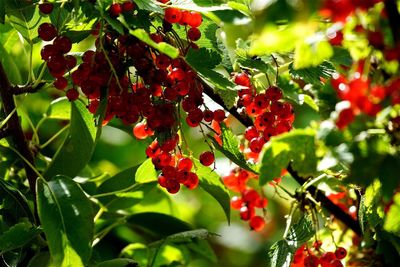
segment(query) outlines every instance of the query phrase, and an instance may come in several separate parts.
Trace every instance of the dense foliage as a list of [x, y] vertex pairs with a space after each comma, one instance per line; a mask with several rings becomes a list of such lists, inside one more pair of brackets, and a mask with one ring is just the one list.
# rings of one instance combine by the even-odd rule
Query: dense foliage
[[[400, 28], [399, 1], [385, 0], [264, 1], [260, 0], [48, 0], [2, 0], [0, 6], [0, 250], [2, 265], [9, 266], [373, 266], [397, 266], [400, 256], [400, 181], [397, 168], [400, 164]], [[241, 242], [247, 234], [262, 243], [260, 254], [232, 256], [229, 242], [218, 241], [231, 235]], [[247, 231], [238, 235], [234, 227]]]

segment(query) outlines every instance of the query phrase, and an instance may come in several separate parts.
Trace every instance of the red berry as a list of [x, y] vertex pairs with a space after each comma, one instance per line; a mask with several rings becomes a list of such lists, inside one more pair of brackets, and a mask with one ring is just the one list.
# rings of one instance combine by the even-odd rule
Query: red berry
[[202, 153], [201, 154], [199, 158], [201, 164], [205, 166], [209, 166], [214, 162], [215, 158], [213, 153], [214, 152], [206, 151]]
[[192, 41], [196, 41], [200, 39], [201, 35], [201, 33], [199, 29], [197, 28], [190, 28], [187, 33], [187, 35], [188, 39]]
[[190, 15], [187, 19], [187, 21], [186, 21], [188, 25], [194, 28], [196, 28], [200, 26], [202, 22], [202, 17], [200, 13], [193, 11], [192, 12], [191, 10]]
[[67, 87], [68, 83], [67, 79], [63, 77], [58, 77], [54, 83], [55, 88], [60, 89], [58, 90], [63, 90]]
[[225, 111], [221, 109], [218, 109], [214, 111], [214, 120], [218, 122], [222, 122], [226, 117], [225, 115]]
[[251, 219], [251, 218], [255, 216], [254, 215], [255, 211], [254, 208], [246, 206], [244, 206], [240, 208], [240, 216], [242, 220], [247, 221]]
[[50, 41], [54, 39], [57, 35], [57, 30], [55, 26], [49, 23], [44, 23], [40, 25], [38, 29], [38, 34], [41, 39], [45, 41]]
[[265, 93], [267, 98], [272, 101], [276, 101], [282, 98], [283, 95], [281, 90], [278, 87], [274, 86], [270, 86], [266, 91]]
[[191, 190], [196, 188], [197, 187], [199, 183], [199, 179], [197, 175], [198, 174], [192, 173], [194, 172], [189, 172], [188, 174], [188, 178], [186, 182], [184, 184], [187, 188]]
[[166, 182], [166, 188], [169, 193], [173, 194], [177, 193], [180, 189], [180, 185], [178, 181], [174, 179], [168, 179]]
[[79, 93], [76, 89], [72, 88], [68, 90], [66, 94], [66, 95], [70, 102], [71, 101], [76, 101], [74, 100], [78, 99], [79, 95]]
[[55, 47], [57, 49], [62, 53], [64, 54], [69, 52], [70, 51], [72, 47], [72, 43], [70, 39], [68, 37], [64, 36], [59, 36], [54, 40], [53, 44]]
[[120, 15], [122, 12], [122, 8], [120, 4], [118, 3], [114, 3], [110, 6], [109, 11], [109, 12], [112, 17], [116, 17]]
[[125, 12], [129, 12], [134, 10], [135, 6], [135, 4], [134, 3], [130, 1], [127, 1], [123, 3], [122, 6], [122, 11]]
[[165, 20], [171, 24], [176, 23], [181, 19], [181, 11], [179, 9], [175, 8], [166, 8], [165, 11]]
[[180, 160], [179, 158], [178, 165], [178, 169], [181, 170], [190, 171], [193, 165], [193, 162], [188, 158], [181, 158]]
[[39, 9], [41, 13], [46, 14], [50, 14], [52, 12], [53, 8], [53, 4], [51, 3], [41, 3], [43, 4], [39, 4]]
[[209, 122], [211, 122], [214, 118], [214, 112], [210, 110], [206, 109], [203, 113], [203, 115], [204, 121]]
[[343, 267], [343, 265], [340, 260], [336, 259], [334, 260], [332, 260], [329, 264], [330, 267]]
[[317, 267], [319, 264], [319, 260], [317, 256], [313, 255], [308, 255], [308, 256], [304, 258], [304, 267]]
[[245, 86], [246, 87], [250, 87], [251, 85], [250, 77], [245, 73], [240, 73], [236, 75], [234, 81], [237, 85]]
[[265, 224], [265, 221], [263, 217], [259, 216], [255, 216], [251, 218], [249, 224], [252, 230], [256, 231], [260, 231], [264, 228]]
[[232, 198], [230, 203], [232, 208], [233, 209], [240, 210], [241, 206], [242, 208], [243, 203], [242, 199], [240, 197], [236, 196], [232, 197]]
[[146, 130], [147, 126], [145, 123], [138, 123], [134, 126], [133, 131], [133, 133], [136, 138], [139, 139], [146, 139], [148, 136], [148, 134]]
[[335, 254], [336, 258], [340, 260], [341, 259], [345, 258], [347, 254], [347, 250], [346, 249], [342, 247], [338, 247], [335, 252]]
[[323, 254], [322, 255], [320, 259], [320, 261], [321, 265], [328, 264], [332, 261], [336, 259], [336, 257], [334, 253], [332, 252], [327, 252]]

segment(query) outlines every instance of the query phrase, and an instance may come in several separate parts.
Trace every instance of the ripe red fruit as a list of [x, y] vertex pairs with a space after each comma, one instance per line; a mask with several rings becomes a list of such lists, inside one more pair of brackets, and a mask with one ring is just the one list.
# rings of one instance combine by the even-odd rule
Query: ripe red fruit
[[64, 54], [69, 52], [70, 51], [72, 47], [72, 43], [70, 39], [68, 37], [64, 36], [58, 36], [54, 41], [53, 43], [54, 47], [60, 51], [60, 52]]
[[177, 193], [180, 189], [180, 185], [178, 181], [174, 179], [168, 179], [166, 182], [166, 187], [167, 191], [171, 194], [173, 194]]
[[251, 82], [249, 76], [245, 73], [238, 73], [235, 77], [234, 81], [237, 85], [246, 86], [244, 87], [249, 87], [251, 86]]
[[209, 166], [214, 162], [215, 158], [213, 153], [214, 152], [206, 151], [202, 153], [201, 154], [199, 158], [201, 164], [205, 166]]
[[171, 24], [176, 23], [180, 20], [182, 15], [180, 10], [176, 8], [166, 8], [165, 11], [165, 20]]
[[241, 206], [242, 208], [243, 203], [242, 199], [240, 197], [236, 196], [232, 197], [232, 198], [230, 203], [232, 208], [233, 209], [240, 210]]
[[134, 10], [135, 6], [135, 4], [134, 3], [130, 1], [127, 1], [123, 3], [122, 6], [122, 11], [125, 12], [129, 12]]
[[43, 14], [50, 14], [52, 12], [53, 8], [53, 4], [51, 3], [41, 3], [43, 4], [39, 4], [39, 11]]
[[275, 86], [271, 86], [265, 91], [266, 96], [269, 100], [276, 101], [282, 98], [283, 95], [281, 90], [277, 87]]
[[202, 22], [202, 17], [200, 13], [193, 11], [191, 11], [190, 14], [186, 20], [186, 23], [190, 26], [194, 28], [196, 28], [200, 26]]
[[178, 169], [181, 170], [190, 171], [193, 165], [193, 162], [188, 158], [181, 158], [180, 160], [179, 158], [178, 165]]
[[249, 224], [252, 230], [256, 231], [260, 231], [264, 228], [265, 224], [265, 221], [263, 217], [259, 216], [253, 216], [250, 220]]
[[242, 220], [247, 221], [251, 219], [254, 215], [255, 211], [254, 208], [246, 206], [244, 206], [240, 208], [240, 216]]
[[308, 256], [304, 258], [304, 267], [317, 267], [319, 263], [319, 260], [317, 256], [313, 255], [308, 255]]
[[340, 260], [341, 259], [345, 258], [347, 255], [347, 251], [346, 249], [342, 247], [338, 247], [335, 252], [335, 254], [336, 258]]
[[50, 41], [54, 39], [57, 35], [57, 30], [54, 25], [53, 25], [49, 23], [44, 23], [40, 25], [38, 29], [38, 34], [41, 39], [45, 41]]
[[220, 122], [221, 122], [226, 118], [225, 113], [225, 111], [221, 109], [218, 109], [213, 112], [214, 114], [213, 116], [215, 121]]
[[110, 6], [109, 11], [109, 12], [112, 17], [116, 17], [120, 15], [122, 12], [122, 8], [120, 4], [118, 3], [114, 3]]
[[147, 126], [145, 123], [139, 122], [141, 123], [138, 123], [134, 126], [133, 131], [134, 136], [138, 139], [146, 139], [148, 136], [148, 134], [146, 130]]
[[320, 259], [320, 264], [324, 266], [331, 263], [331, 261], [335, 260], [336, 258], [335, 254], [332, 252], [327, 252], [323, 254], [322, 255]]
[[200, 39], [201, 35], [201, 33], [199, 29], [197, 28], [190, 28], [187, 33], [187, 35], [188, 39], [192, 41], [196, 41]]
[[63, 90], [67, 87], [68, 83], [67, 79], [63, 77], [58, 77], [54, 83], [55, 88], [60, 89], [58, 90]]
[[71, 101], [76, 101], [74, 100], [78, 99], [79, 95], [79, 92], [74, 88], [72, 88], [68, 90], [66, 94], [66, 95], [70, 102]]

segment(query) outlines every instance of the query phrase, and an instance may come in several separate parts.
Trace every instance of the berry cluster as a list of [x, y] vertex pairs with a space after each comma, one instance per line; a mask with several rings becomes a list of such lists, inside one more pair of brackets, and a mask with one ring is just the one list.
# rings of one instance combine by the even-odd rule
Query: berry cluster
[[341, 101], [347, 101], [351, 105], [345, 108], [340, 111], [336, 124], [341, 130], [353, 121], [356, 115], [363, 113], [371, 116], [375, 116], [382, 109], [382, 105], [388, 97], [391, 101], [392, 105], [400, 103], [400, 94], [398, 89], [400, 84], [400, 79], [391, 80], [387, 85], [381, 85], [379, 84], [371, 85], [371, 81], [361, 75], [364, 66], [363, 62], [358, 64], [358, 70], [349, 79], [344, 76], [336, 73], [331, 80], [331, 84]]
[[[88, 100], [88, 109], [92, 114], [97, 112], [100, 102], [106, 99], [107, 105], [102, 125], [106, 125], [114, 117], [121, 119], [123, 123], [129, 125], [137, 123], [133, 128], [133, 134], [138, 139], [143, 139], [154, 136], [154, 140], [145, 151], [147, 155], [152, 161], [156, 169], [161, 171], [158, 183], [172, 193], [178, 192], [181, 184], [186, 186], [190, 189], [196, 188], [199, 180], [197, 176], [191, 169], [193, 164], [191, 160], [182, 156], [178, 132], [181, 126], [180, 108], [186, 113], [185, 122], [191, 127], [199, 127], [203, 124], [221, 123], [226, 117], [222, 109], [211, 111], [204, 105], [203, 94], [203, 87], [196, 74], [186, 63], [182, 58], [172, 59], [152, 48], [132, 35], [122, 35], [116, 32], [107, 24], [97, 23], [91, 34], [97, 36], [95, 44], [96, 50], [89, 50], [83, 53], [81, 63], [76, 67], [76, 60], [73, 56], [65, 55], [71, 48], [71, 42], [67, 37], [59, 36], [56, 28], [51, 23], [44, 23], [39, 28], [39, 35], [42, 40], [49, 41], [55, 39], [53, 43], [45, 46], [42, 50], [42, 57], [47, 63], [50, 73], [57, 79], [54, 83], [55, 87], [62, 90], [67, 87], [68, 81], [64, 76], [68, 70], [73, 88], [67, 91], [67, 97], [72, 101], [79, 97], [78, 88]], [[165, 21], [171, 23], [171, 10], [179, 11], [180, 24], [192, 26], [191, 31], [196, 31], [203, 20], [198, 12], [181, 11], [177, 9], [167, 8]], [[110, 16], [115, 17], [122, 13], [136, 9], [132, 1], [126, 1], [122, 4], [114, 3], [109, 8]], [[164, 27], [149, 35], [157, 43], [172, 40], [168, 33], [172, 31], [171, 27]], [[213, 151], [205, 151], [199, 157], [200, 163], [206, 166], [213, 164], [215, 159]], [[199, 39], [190, 37], [191, 42]], [[188, 49], [181, 49], [182, 54]]]
[[[55, 78], [54, 87], [60, 90], [64, 90], [68, 85], [68, 80], [64, 77], [65, 73], [69, 72], [77, 65], [77, 60], [74, 56], [65, 54], [69, 53], [72, 47], [72, 42], [68, 37], [59, 35], [56, 27], [50, 23], [44, 23], [39, 26], [38, 31], [39, 38], [48, 42], [53, 41], [52, 44], [45, 45], [41, 50], [41, 58], [46, 61], [49, 72]], [[79, 96], [79, 92], [74, 88], [72, 88], [67, 91], [67, 97], [71, 100], [76, 100]], [[44, 3], [39, 6], [41, 12], [47, 14], [52, 11], [52, 4], [48, 3]]]
[[326, 252], [322, 253], [321, 250], [322, 241], [316, 241], [314, 244], [312, 249], [307, 247], [304, 245], [299, 248], [295, 253], [291, 267], [319, 267], [317, 266], [326, 267], [343, 267], [343, 263], [340, 261], [347, 256], [347, 250], [342, 247], [337, 247], [335, 252]]
[[[190, 26], [189, 30], [187, 30], [187, 38], [191, 41], [196, 41], [200, 39], [201, 37], [201, 33], [199, 29], [197, 28], [201, 25], [202, 21], [202, 17], [200, 13], [194, 11], [190, 11], [182, 10], [175, 8], [169, 7], [165, 9], [165, 18], [164, 16], [165, 21], [171, 24], [173, 24], [177, 23], [183, 26]], [[159, 1], [162, 2], [166, 2], [164, 1]]]
[[254, 119], [254, 126], [251, 126], [246, 129], [244, 136], [248, 143], [249, 148], [251, 153], [246, 154], [255, 161], [258, 159], [258, 155], [261, 151], [264, 144], [269, 141], [271, 137], [277, 135], [290, 131], [294, 120], [294, 111], [291, 104], [282, 100], [283, 95], [281, 90], [275, 86], [271, 86], [261, 93], [257, 93], [253, 87], [249, 75], [245, 73], [238, 73], [234, 79], [235, 83], [243, 87], [239, 92], [239, 106], [243, 106], [246, 113], [249, 117]]
[[[291, 130], [294, 119], [294, 113], [292, 105], [284, 101], [282, 92], [277, 86], [270, 86], [264, 92], [258, 93], [253, 88], [249, 74], [244, 73], [239, 73], [234, 76], [234, 82], [243, 88], [238, 93], [239, 97], [238, 106], [242, 107], [247, 116], [254, 119], [254, 126], [250, 126], [245, 130], [244, 137], [244, 143], [241, 148], [247, 157], [255, 162], [259, 160], [259, 155], [265, 143], [269, 141], [272, 136], [278, 135]], [[249, 222], [250, 227], [254, 230], [258, 231], [262, 230], [265, 224], [263, 217], [256, 215], [256, 208], [263, 209], [267, 206], [267, 199], [259, 194], [257, 191], [248, 186], [248, 182], [251, 178], [258, 179], [258, 176], [241, 168], [232, 170], [230, 174], [224, 177], [223, 180], [226, 186], [233, 191], [240, 193], [240, 196], [236, 196], [232, 198], [231, 203], [232, 208], [239, 210], [241, 219]]]
[[261, 231], [265, 225], [265, 221], [263, 217], [256, 215], [256, 208], [263, 209], [267, 206], [268, 202], [266, 198], [262, 196], [255, 190], [247, 186], [247, 181], [252, 178], [257, 179], [257, 176], [245, 170], [241, 169], [236, 169], [231, 171], [231, 173], [223, 178], [224, 183], [229, 189], [233, 191], [241, 194], [241, 196], [234, 196], [231, 200], [231, 205], [232, 209], [239, 210], [240, 214], [240, 218], [245, 221], [249, 221], [249, 225], [251, 229], [257, 231]]
[[345, 22], [348, 16], [352, 15], [357, 10], [365, 11], [372, 7], [376, 4], [383, 1], [381, 0], [325, 0], [321, 9], [320, 8], [320, 13], [322, 17], [330, 18], [335, 22]]
[[136, 4], [131, 1], [126, 1], [121, 4], [119, 3], [112, 3], [109, 9], [109, 13], [111, 17], [118, 17], [121, 13], [125, 12], [126, 13], [134, 11], [136, 6], [134, 5]]

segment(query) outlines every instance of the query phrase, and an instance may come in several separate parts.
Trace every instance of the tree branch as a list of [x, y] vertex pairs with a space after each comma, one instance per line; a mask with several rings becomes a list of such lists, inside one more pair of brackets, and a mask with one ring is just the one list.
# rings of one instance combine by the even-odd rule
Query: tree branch
[[198, 78], [198, 82], [202, 83], [204, 89], [204, 93], [208, 96], [215, 102], [221, 106], [237, 119], [240, 122], [245, 126], [247, 127], [253, 125], [253, 123], [250, 117], [243, 115], [242, 115], [238, 112], [236, 108], [233, 108], [229, 109], [225, 104], [222, 98], [216, 93], [214, 91], [209, 85], [200, 78]]
[[387, 14], [394, 41], [395, 41], [396, 45], [400, 45], [400, 16], [396, 0], [384, 0], [385, 10]]
[[15, 86], [11, 87], [12, 94], [17, 95], [28, 93], [34, 93], [38, 91], [46, 83], [39, 83], [38, 86], [34, 87], [32, 85], [22, 86]]
[[8, 128], [6, 127], [2, 128], [0, 130], [0, 141], [3, 137], [4, 138], [10, 135], [10, 132]]
[[[361, 229], [358, 221], [353, 219], [351, 216], [336, 205], [321, 191], [316, 189], [314, 186], [309, 186], [308, 190], [311, 194], [316, 196], [316, 200], [320, 202], [324, 208], [345, 224], [355, 232], [356, 234], [361, 235]], [[220, 105], [234, 116], [240, 122], [246, 127], [253, 126], [253, 122], [251, 118], [247, 116], [239, 114], [235, 108], [228, 109], [219, 95], [215, 93], [211, 87], [200, 79], [199, 80], [203, 85], [204, 89], [204, 93], [210, 97], [214, 101]], [[306, 179], [302, 178], [289, 164], [287, 168], [288, 171], [295, 180], [302, 186], [306, 181]]]
[[[309, 191], [311, 195], [315, 196], [317, 201], [321, 203], [324, 208], [345, 224], [351, 229], [358, 235], [362, 235], [361, 228], [359, 222], [351, 217], [350, 215], [335, 204], [325, 195], [325, 193], [319, 190], [314, 186], [310, 186], [307, 190]], [[287, 170], [290, 174], [300, 185], [304, 184], [306, 180], [302, 177], [292, 168], [291, 164], [289, 164]]]
[[[11, 135], [16, 148], [26, 159], [29, 162], [34, 166], [34, 159], [24, 135], [19, 119], [17, 112], [15, 112], [10, 118], [7, 123], [7, 132]], [[13, 87], [11, 85], [5, 72], [2, 64], [0, 62], [0, 96], [2, 100], [3, 105], [3, 109], [6, 116], [12, 113], [16, 108], [12, 91]], [[34, 171], [29, 165], [24, 162], [24, 166], [29, 184], [30, 189], [35, 196], [35, 187], [37, 176]]]

